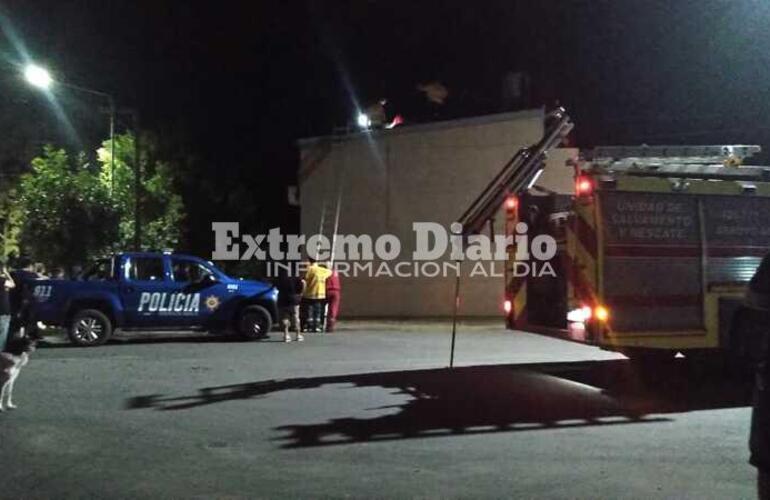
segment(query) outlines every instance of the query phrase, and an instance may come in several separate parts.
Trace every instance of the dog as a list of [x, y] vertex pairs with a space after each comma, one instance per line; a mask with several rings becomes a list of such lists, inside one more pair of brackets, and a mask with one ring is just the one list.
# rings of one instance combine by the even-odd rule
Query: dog
[[29, 361], [29, 355], [36, 349], [36, 342], [28, 338], [21, 338], [9, 340], [5, 351], [0, 354], [0, 412], [10, 409], [18, 408], [13, 403], [12, 399], [14, 384], [21, 370]]

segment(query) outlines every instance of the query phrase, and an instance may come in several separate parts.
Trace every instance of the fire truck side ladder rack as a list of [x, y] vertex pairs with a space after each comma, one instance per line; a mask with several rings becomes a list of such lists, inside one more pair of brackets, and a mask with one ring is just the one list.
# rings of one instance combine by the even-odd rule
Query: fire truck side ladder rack
[[463, 225], [463, 236], [480, 233], [487, 222], [491, 220], [510, 194], [520, 194], [534, 184], [542, 171], [547, 152], [552, 148], [559, 145], [563, 139], [571, 130], [574, 126], [566, 112], [563, 108], [557, 108], [546, 117], [546, 130], [542, 139], [535, 145], [520, 149], [512, 159], [506, 163], [502, 169], [468, 208], [457, 221]]
[[582, 159], [588, 166], [580, 170], [609, 175], [618, 174], [641, 177], [658, 177], [715, 180], [750, 181], [770, 181], [770, 167], [762, 166], [742, 165], [743, 160], [761, 151], [761, 147], [757, 145], [706, 145], [702, 146], [617, 146], [596, 148], [583, 154]]
[[751, 166], [729, 167], [717, 165], [676, 164], [658, 165], [644, 165], [636, 164], [615, 164], [609, 167], [602, 167], [601, 171], [611, 175], [615, 173], [641, 177], [658, 177], [714, 180], [755, 181], [770, 181], [770, 167]]
[[[518, 195], [528, 189], [535, 183], [542, 172], [548, 151], [554, 147], [558, 146], [574, 126], [564, 108], [560, 107], [545, 116], [545, 131], [541, 140], [533, 146], [520, 149], [488, 185], [457, 221], [462, 225], [462, 237], [480, 233], [486, 223], [490, 221], [490, 231], [493, 230], [491, 221], [510, 194]], [[453, 367], [458, 316], [460, 301], [460, 271], [456, 276], [450, 356], [450, 368]]]
[[730, 158], [736, 158], [740, 160], [750, 157], [761, 151], [761, 147], [757, 145], [683, 145], [671, 146], [667, 145], [657, 146], [641, 145], [643, 146], [602, 146], [583, 153], [584, 159], [599, 164], [618, 161], [633, 162], [680, 163], [713, 164], [719, 164]]

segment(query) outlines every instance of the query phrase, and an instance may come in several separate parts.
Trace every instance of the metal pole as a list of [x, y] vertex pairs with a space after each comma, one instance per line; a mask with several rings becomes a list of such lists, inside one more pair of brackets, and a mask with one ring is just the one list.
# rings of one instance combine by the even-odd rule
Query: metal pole
[[[449, 367], [453, 369], [455, 347], [457, 327], [458, 312], [459, 308], [460, 300], [460, 273], [459, 270], [456, 277], [455, 296], [453, 315], [452, 334], [450, 356], [450, 363]], [[461, 261], [455, 261], [460, 265], [461, 265]]]
[[116, 109], [114, 99], [109, 95], [110, 128], [111, 158], [110, 169], [110, 196], [114, 198], [115, 180], [115, 121]]
[[141, 186], [140, 143], [139, 120], [138, 114], [135, 110], [133, 113], [134, 121], [134, 199], [135, 209], [134, 246], [136, 251], [141, 251], [141, 217], [140, 212]]

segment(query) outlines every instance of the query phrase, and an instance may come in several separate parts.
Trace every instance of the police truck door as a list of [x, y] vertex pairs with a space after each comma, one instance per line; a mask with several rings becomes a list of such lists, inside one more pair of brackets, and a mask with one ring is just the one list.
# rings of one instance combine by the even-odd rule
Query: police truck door
[[223, 286], [217, 280], [213, 272], [204, 264], [197, 260], [183, 257], [170, 256], [172, 289], [180, 298], [185, 297], [184, 301], [180, 301], [176, 304], [173, 313], [178, 324], [195, 327], [200, 326], [206, 326], [207, 321], [220, 305], [223, 295], [222, 290]]
[[159, 256], [132, 256], [126, 256], [122, 272], [121, 289], [121, 296], [124, 305], [126, 324], [130, 327], [147, 327], [164, 326], [168, 319], [166, 313], [169, 303], [169, 284], [163, 257]]

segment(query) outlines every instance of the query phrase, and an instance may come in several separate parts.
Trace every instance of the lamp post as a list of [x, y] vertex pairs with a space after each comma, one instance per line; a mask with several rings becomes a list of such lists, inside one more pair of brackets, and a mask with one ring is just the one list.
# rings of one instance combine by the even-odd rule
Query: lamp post
[[[43, 67], [33, 64], [28, 64], [24, 70], [24, 76], [29, 84], [43, 90], [49, 90], [54, 83], [83, 92], [105, 98], [108, 102], [110, 145], [110, 196], [114, 196], [115, 182], [115, 127], [117, 111], [115, 101], [112, 95], [108, 93], [69, 83], [54, 81], [49, 72]], [[132, 110], [123, 111], [131, 115], [134, 121], [135, 133], [134, 178], [134, 202], [135, 208], [134, 245], [136, 250], [141, 250], [141, 220], [139, 211], [141, 190], [141, 174], [139, 146], [138, 114]]]

